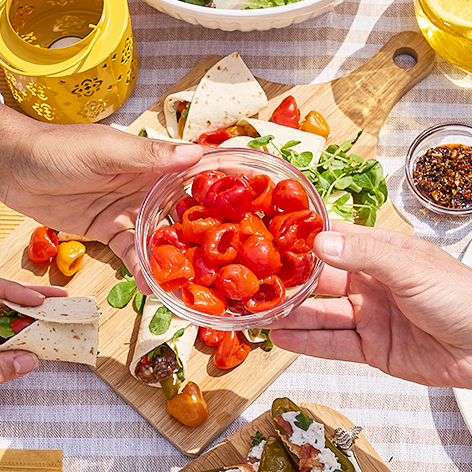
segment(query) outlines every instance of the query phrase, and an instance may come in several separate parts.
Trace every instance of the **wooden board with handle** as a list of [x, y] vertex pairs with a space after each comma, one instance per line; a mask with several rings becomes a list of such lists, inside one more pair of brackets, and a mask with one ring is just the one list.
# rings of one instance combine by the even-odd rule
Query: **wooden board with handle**
[[[244, 463], [251, 445], [251, 436], [255, 436], [258, 430], [266, 438], [272, 435], [276, 435], [270, 411], [267, 411], [251, 422], [247, 424], [184, 468], [180, 472], [201, 472], [225, 466], [231, 466]], [[339, 428], [346, 430], [355, 425], [349, 419], [337, 411], [322, 405], [310, 403], [303, 403], [298, 405], [316, 421], [325, 425], [325, 431], [329, 438], [334, 438], [334, 429]], [[360, 466], [363, 472], [390, 472], [389, 468], [376, 452], [362, 433], [355, 441], [354, 450]]]
[[[100, 321], [99, 342], [99, 359], [95, 372], [112, 388], [180, 451], [190, 456], [197, 456], [232, 422], [296, 359], [297, 355], [276, 348], [269, 352], [256, 345], [243, 365], [228, 371], [222, 371], [213, 366], [212, 355], [214, 350], [197, 341], [189, 367], [188, 378], [196, 382], [202, 390], [210, 408], [210, 418], [198, 428], [192, 429], [181, 424], [167, 414], [165, 396], [161, 390], [142, 385], [129, 374], [129, 367], [138, 331], [140, 318], [131, 305], [119, 310], [109, 307], [106, 296], [114, 284], [122, 280], [120, 272], [121, 262], [107, 247], [99, 243], [86, 243], [87, 251], [84, 266], [73, 278], [65, 278], [53, 264], [34, 264], [29, 261], [26, 252], [30, 236], [36, 224], [33, 220], [26, 220], [0, 243], [0, 271], [2, 277], [25, 281], [67, 286], [70, 296], [94, 296], [102, 313]], [[434, 54], [420, 34], [406, 32], [395, 36], [370, 60], [356, 71], [328, 83], [316, 85], [283, 85], [261, 80], [261, 84], [268, 95], [269, 107], [259, 114], [261, 119], [268, 119], [274, 109], [286, 95], [293, 94], [304, 114], [315, 108], [325, 116], [332, 129], [330, 142], [339, 143], [356, 136], [361, 127], [365, 132], [352, 151], [366, 158], [375, 158], [378, 135], [382, 124], [395, 102], [431, 70], [434, 60]], [[161, 131], [165, 130], [161, 98], [129, 127], [128, 132], [136, 134], [146, 125]], [[379, 213], [377, 225], [387, 228], [412, 233], [411, 224], [398, 213], [391, 203], [387, 202]], [[207, 70], [220, 59], [217, 55], [206, 59], [173, 87], [170, 92], [180, 90], [197, 83]], [[394, 56], [405, 52], [416, 58], [417, 64], [409, 69], [401, 69], [393, 63]]]
[[[311, 109], [321, 113], [329, 124], [331, 131], [328, 143], [340, 144], [346, 140], [354, 138], [360, 130], [364, 130], [362, 135], [351, 151], [365, 159], [376, 158], [377, 142], [382, 125], [395, 103], [411, 88], [429, 73], [434, 65], [435, 54], [421, 34], [407, 31], [395, 35], [369, 60], [355, 71], [333, 81], [312, 85], [286, 85], [258, 79], [269, 100], [268, 107], [259, 113], [259, 119], [269, 120], [273, 111], [287, 95], [293, 95], [304, 117]], [[127, 132], [137, 135], [146, 125], [167, 135], [163, 110], [165, 95], [129, 126]], [[378, 212], [376, 226], [393, 229], [411, 234], [415, 233], [411, 223], [399, 213], [389, 199]], [[220, 60], [222, 56], [209, 56], [173, 87], [166, 95], [180, 91], [198, 83], [205, 73], [209, 69]], [[395, 65], [394, 59], [400, 54], [407, 54], [415, 59], [416, 64], [407, 70]]]

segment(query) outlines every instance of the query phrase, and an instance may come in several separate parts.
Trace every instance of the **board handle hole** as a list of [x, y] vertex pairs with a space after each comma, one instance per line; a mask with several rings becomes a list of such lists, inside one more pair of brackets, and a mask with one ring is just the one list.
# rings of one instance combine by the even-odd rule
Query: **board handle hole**
[[417, 52], [413, 49], [409, 47], [404, 47], [396, 50], [393, 57], [393, 60], [396, 66], [402, 69], [409, 69], [413, 67], [417, 64], [418, 60], [418, 56]]

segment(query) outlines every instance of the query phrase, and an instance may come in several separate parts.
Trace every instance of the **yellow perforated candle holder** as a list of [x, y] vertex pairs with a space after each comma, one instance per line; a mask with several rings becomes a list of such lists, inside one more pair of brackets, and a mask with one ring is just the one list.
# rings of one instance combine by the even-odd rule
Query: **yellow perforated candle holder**
[[128, 7], [127, 0], [0, 0], [0, 65], [4, 70], [7, 82], [14, 98], [25, 113], [42, 121], [67, 124], [96, 122], [116, 111], [129, 96], [137, 80], [138, 63]]

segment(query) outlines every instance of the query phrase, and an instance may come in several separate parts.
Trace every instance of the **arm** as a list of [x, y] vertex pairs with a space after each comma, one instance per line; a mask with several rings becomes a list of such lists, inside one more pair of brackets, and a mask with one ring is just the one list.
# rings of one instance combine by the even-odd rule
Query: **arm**
[[472, 311], [470, 297], [472, 282], [472, 270], [438, 247], [420, 239], [396, 232], [339, 223], [333, 223], [334, 231], [321, 233], [315, 239], [315, 252], [326, 264], [316, 293], [339, 298], [329, 299], [311, 299], [284, 319], [272, 325], [271, 339], [277, 346], [305, 354], [324, 358], [366, 363], [388, 374], [427, 385], [472, 388]]

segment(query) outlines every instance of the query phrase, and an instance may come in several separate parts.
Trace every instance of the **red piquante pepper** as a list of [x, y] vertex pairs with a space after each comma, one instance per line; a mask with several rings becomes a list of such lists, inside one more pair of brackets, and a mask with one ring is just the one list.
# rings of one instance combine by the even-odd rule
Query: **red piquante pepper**
[[206, 203], [228, 220], [233, 221], [241, 218], [245, 213], [251, 209], [252, 201], [252, 192], [248, 185], [240, 178], [233, 176], [226, 176], [212, 184], [208, 192], [206, 199]]
[[51, 229], [45, 226], [40, 226], [34, 230], [31, 236], [28, 248], [28, 257], [32, 262], [39, 263], [47, 261], [56, 255], [58, 251], [59, 242], [56, 233]]
[[240, 239], [238, 226], [232, 223], [224, 223], [209, 230], [204, 234], [201, 246], [202, 255], [208, 262], [216, 264], [227, 264], [233, 262], [238, 255], [240, 244]]
[[215, 366], [221, 369], [230, 369], [242, 363], [247, 357], [251, 349], [247, 344], [240, 342], [236, 332], [232, 331], [226, 331], [216, 350], [214, 357], [214, 362]]
[[299, 182], [293, 179], [286, 179], [277, 183], [273, 192], [273, 202], [279, 209], [290, 212], [304, 210], [309, 208], [309, 201], [305, 190]]
[[30, 317], [24, 316], [22, 316], [17, 319], [10, 322], [10, 325], [14, 332], [17, 334], [25, 328], [36, 321], [36, 320]]
[[276, 274], [282, 266], [280, 253], [273, 243], [273, 241], [266, 238], [264, 236], [255, 234], [249, 237], [242, 245], [239, 254], [239, 262], [247, 267], [260, 277]]
[[211, 131], [213, 132], [204, 133], [200, 136], [198, 140], [198, 144], [208, 146], [217, 147], [225, 141], [233, 137], [227, 129], [221, 129], [223, 130]]
[[258, 278], [252, 271], [242, 264], [229, 264], [220, 268], [215, 285], [219, 292], [228, 298], [235, 300], [242, 300], [251, 296], [258, 292], [259, 286]]
[[149, 246], [151, 250], [155, 247], [161, 245], [166, 244], [170, 244], [178, 249], [184, 253], [191, 247], [191, 243], [184, 238], [182, 231], [178, 226], [174, 226], [170, 227], [163, 227], [156, 230], [153, 234], [149, 242]]
[[186, 251], [185, 255], [191, 262], [195, 272], [195, 276], [192, 283], [209, 287], [215, 283], [219, 269], [217, 265], [209, 262], [203, 257], [201, 248], [198, 246], [194, 246]]
[[220, 225], [223, 221], [223, 217], [216, 211], [211, 208], [204, 206], [194, 206], [185, 211], [182, 221], [182, 231], [185, 238], [190, 241], [197, 244], [201, 244], [205, 232], [212, 228]]
[[274, 203], [273, 205], [272, 197], [275, 185], [271, 178], [265, 174], [255, 175], [249, 182], [249, 185], [252, 191], [253, 196], [253, 200], [251, 208], [251, 211], [255, 211], [264, 212], [264, 214], [275, 214]]
[[186, 286], [193, 279], [195, 274], [192, 264], [186, 256], [175, 247], [169, 244], [157, 246], [152, 250], [150, 263], [153, 276], [156, 281], [164, 291], [169, 292]]
[[305, 283], [313, 273], [316, 257], [312, 252], [302, 253], [295, 253], [281, 248], [280, 250], [282, 266], [280, 270], [277, 272], [277, 276], [283, 281], [286, 288], [294, 287]]
[[226, 331], [222, 331], [211, 328], [205, 327], [199, 327], [199, 337], [202, 342], [206, 345], [212, 347], [217, 347], [223, 338]]
[[225, 312], [227, 305], [225, 297], [215, 289], [208, 287], [194, 284], [190, 284], [187, 286], [182, 288], [182, 297], [184, 304], [188, 307], [197, 311], [211, 315], [218, 316], [222, 315]]
[[315, 212], [311, 210], [298, 211], [278, 214], [270, 221], [269, 229], [274, 236], [276, 243], [283, 248], [298, 253], [302, 253], [312, 251], [315, 237], [323, 228], [323, 222], [321, 217]]
[[299, 129], [300, 115], [300, 111], [293, 96], [290, 95], [286, 97], [274, 111], [272, 115], [272, 121], [277, 124], [288, 127]]
[[192, 192], [192, 197], [201, 205], [206, 205], [206, 198], [209, 190], [213, 183], [222, 178], [226, 176], [226, 174], [220, 171], [206, 170], [208, 171], [203, 171], [196, 175], [193, 181], [191, 190]]
[[176, 211], [179, 221], [182, 221], [182, 218], [185, 211], [190, 208], [194, 206], [198, 206], [200, 204], [192, 197], [186, 197], [179, 201], [176, 206]]
[[243, 300], [243, 304], [246, 309], [252, 313], [257, 313], [274, 308], [285, 300], [285, 288], [283, 283], [279, 277], [275, 275], [272, 275], [259, 280], [260, 287], [257, 293], [247, 299]]

